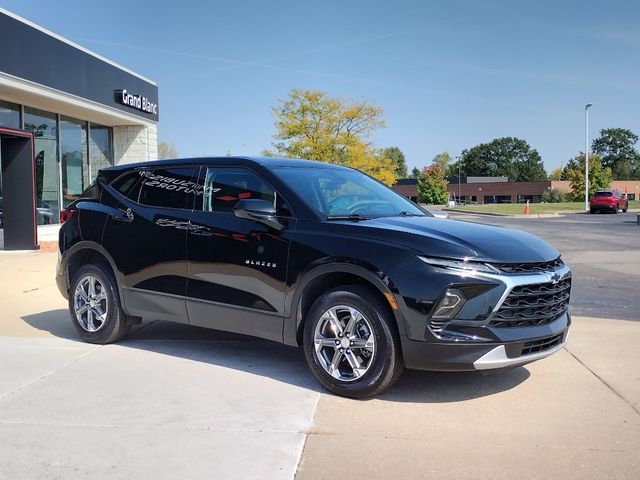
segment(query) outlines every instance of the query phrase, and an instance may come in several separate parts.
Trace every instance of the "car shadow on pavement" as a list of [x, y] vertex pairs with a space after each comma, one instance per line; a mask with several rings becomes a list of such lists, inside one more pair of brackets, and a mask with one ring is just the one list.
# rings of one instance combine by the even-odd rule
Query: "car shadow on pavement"
[[530, 374], [526, 368], [521, 367], [500, 371], [494, 371], [490, 373], [476, 372], [435, 372], [411, 370], [405, 370], [395, 386], [376, 398], [382, 400], [398, 402], [423, 403], [443, 403], [456, 402], [488, 396], [515, 388], [529, 378]]
[[[118, 342], [118, 346], [229, 368], [265, 377], [315, 391], [321, 389], [319, 384], [308, 369], [301, 349], [269, 341], [231, 333], [161, 321], [154, 321], [133, 327], [126, 338]], [[479, 372], [430, 372], [406, 370], [395, 385], [376, 399], [394, 402], [429, 403], [449, 403], [487, 396], [515, 388], [529, 377], [529, 372], [526, 368], [520, 367], [504, 371], [486, 374]], [[56, 337], [74, 341], [82, 342], [70, 321], [68, 310], [59, 309], [21, 317], [27, 324], [39, 330], [47, 331]]]

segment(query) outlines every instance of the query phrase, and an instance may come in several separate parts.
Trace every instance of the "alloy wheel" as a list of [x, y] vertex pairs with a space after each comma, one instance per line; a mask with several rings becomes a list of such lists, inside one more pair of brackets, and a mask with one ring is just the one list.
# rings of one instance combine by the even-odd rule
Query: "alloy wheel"
[[327, 373], [338, 380], [348, 382], [356, 380], [364, 375], [372, 365], [376, 349], [375, 335], [370, 322], [360, 311], [352, 307], [344, 305], [338, 305], [330, 308], [323, 313], [316, 325], [314, 336], [315, 356], [318, 362]]
[[95, 275], [86, 275], [80, 279], [75, 290], [73, 303], [76, 319], [80, 326], [85, 330], [92, 333], [99, 330], [105, 325], [108, 312], [108, 300], [106, 290], [104, 285]]

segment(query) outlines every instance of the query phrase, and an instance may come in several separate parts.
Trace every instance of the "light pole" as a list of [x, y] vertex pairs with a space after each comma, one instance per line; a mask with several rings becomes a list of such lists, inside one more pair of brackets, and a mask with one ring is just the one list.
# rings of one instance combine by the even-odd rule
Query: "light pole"
[[461, 183], [461, 169], [460, 156], [456, 156], [455, 158], [457, 159], [459, 173], [458, 171], [458, 204], [462, 204], [460, 203]]
[[585, 211], [589, 210], [589, 154], [588, 126], [588, 111], [592, 104], [593, 103], [587, 103], [585, 106]]

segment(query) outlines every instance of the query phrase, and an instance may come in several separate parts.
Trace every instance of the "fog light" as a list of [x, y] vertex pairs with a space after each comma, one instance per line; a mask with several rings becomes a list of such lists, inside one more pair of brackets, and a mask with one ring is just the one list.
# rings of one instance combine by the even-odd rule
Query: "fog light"
[[456, 315], [463, 305], [466, 299], [463, 293], [457, 289], [451, 288], [446, 290], [440, 301], [436, 304], [432, 318], [451, 319]]

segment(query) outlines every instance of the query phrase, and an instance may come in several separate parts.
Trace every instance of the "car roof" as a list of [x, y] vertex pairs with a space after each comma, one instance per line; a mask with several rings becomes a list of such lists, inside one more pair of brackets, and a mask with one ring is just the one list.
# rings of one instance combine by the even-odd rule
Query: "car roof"
[[149, 161], [134, 163], [128, 163], [106, 168], [105, 170], [125, 170], [139, 168], [168, 167], [168, 166], [200, 164], [223, 165], [227, 165], [236, 163], [239, 165], [257, 165], [271, 169], [275, 167], [294, 167], [342, 169], [348, 169], [348, 167], [322, 162], [300, 159], [252, 156], [225, 156], [221, 157], [197, 157]]

